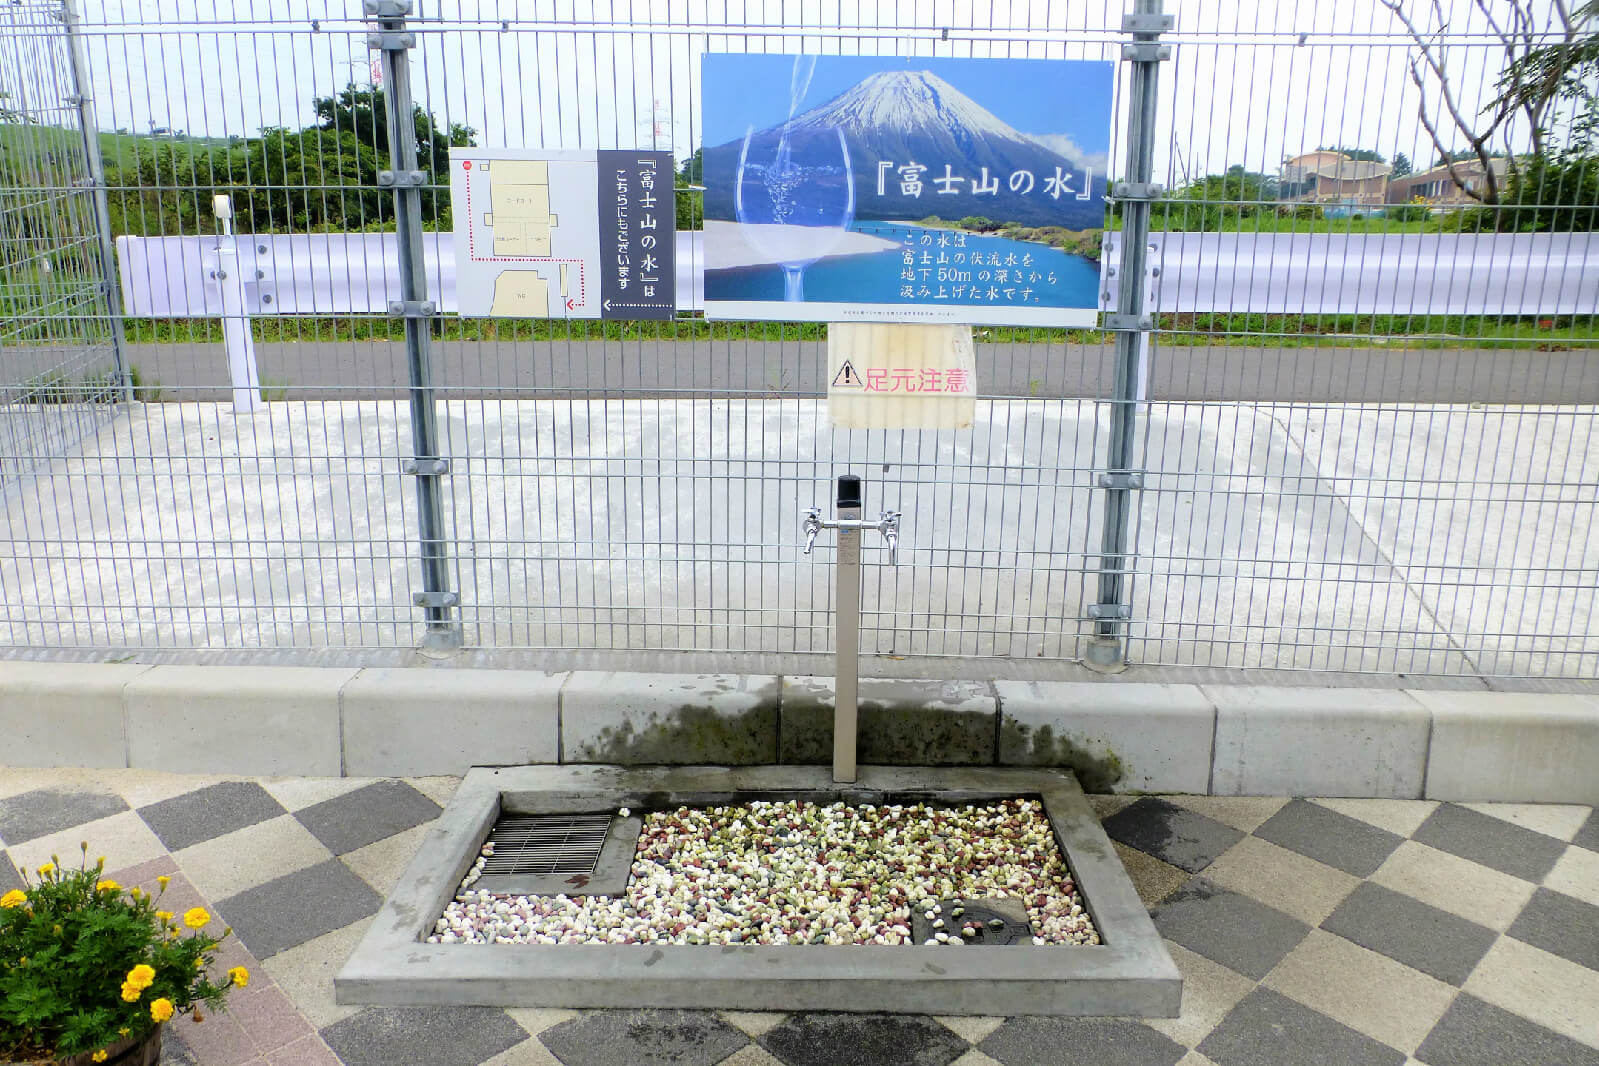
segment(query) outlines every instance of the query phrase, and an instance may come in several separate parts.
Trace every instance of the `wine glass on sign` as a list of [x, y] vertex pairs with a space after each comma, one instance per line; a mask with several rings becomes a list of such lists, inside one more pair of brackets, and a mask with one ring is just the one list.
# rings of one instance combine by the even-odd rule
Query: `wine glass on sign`
[[848, 146], [841, 130], [831, 127], [790, 129], [788, 122], [780, 129], [758, 132], [748, 129], [740, 154], [735, 193], [736, 216], [746, 240], [770, 262], [780, 265], [785, 277], [785, 301], [802, 302], [804, 269], [840, 248], [854, 219], [855, 205], [854, 182]]

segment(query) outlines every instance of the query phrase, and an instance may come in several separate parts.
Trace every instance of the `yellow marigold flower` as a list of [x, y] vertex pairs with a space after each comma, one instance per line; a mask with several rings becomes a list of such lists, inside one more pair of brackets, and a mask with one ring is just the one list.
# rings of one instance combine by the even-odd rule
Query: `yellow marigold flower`
[[149, 987], [153, 982], [155, 975], [154, 969], [146, 964], [140, 964], [131, 969], [126, 977], [126, 983], [141, 990]]
[[27, 897], [23, 891], [14, 889], [0, 896], [0, 908], [10, 909], [21, 905], [25, 902]]
[[166, 875], [157, 876], [157, 883], [164, 889], [170, 883], [170, 876]]
[[173, 918], [173, 912], [159, 910], [155, 912], [155, 916], [162, 921], [166, 922]]
[[210, 916], [204, 908], [196, 907], [186, 911], [183, 920], [184, 924], [191, 929], [202, 929], [210, 920]]
[[104, 1048], [93, 1053], [91, 1057], [91, 1061], [96, 1063], [103, 1062], [108, 1058], [108, 1052]]
[[54, 863], [50, 862], [46, 862], [38, 868], [38, 872], [41, 877], [47, 877], [55, 871], [56, 867]]
[[174, 1012], [174, 1007], [170, 1000], [163, 997], [155, 1000], [150, 1004], [150, 1013], [153, 1020], [159, 1024], [170, 1019]]
[[119, 1036], [126, 1037], [131, 1036], [131, 1029], [127, 1027], [122, 1027], [118, 1029]]
[[123, 1001], [131, 1003], [139, 1000], [142, 995], [142, 989], [124, 982], [121, 987], [121, 997]]
[[141, 888], [137, 886], [135, 886], [129, 890], [131, 896], [135, 899], [139, 899], [143, 897], [143, 892]]
[[97, 881], [95, 888], [96, 891], [120, 891], [121, 887], [119, 883], [114, 880], [108, 879]]
[[234, 986], [242, 988], [247, 986], [249, 979], [249, 974], [247, 968], [240, 966], [232, 967], [228, 972], [228, 976]]

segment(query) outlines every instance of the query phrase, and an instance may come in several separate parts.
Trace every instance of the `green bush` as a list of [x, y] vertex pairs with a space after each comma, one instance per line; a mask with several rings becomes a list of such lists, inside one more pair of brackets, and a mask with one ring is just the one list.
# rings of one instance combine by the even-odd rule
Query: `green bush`
[[91, 1053], [99, 1060], [110, 1045], [141, 1035], [177, 1014], [191, 1012], [200, 1021], [199, 1004], [218, 1008], [232, 986], [245, 986], [250, 975], [240, 966], [214, 981], [207, 973], [221, 939], [203, 932], [211, 917], [200, 907], [177, 916], [158, 908], [161, 898], [103, 879], [104, 858], [88, 865], [86, 843], [78, 870], [62, 870], [57, 859], [40, 867], [35, 880], [24, 871], [25, 887], [0, 896], [0, 1062]]

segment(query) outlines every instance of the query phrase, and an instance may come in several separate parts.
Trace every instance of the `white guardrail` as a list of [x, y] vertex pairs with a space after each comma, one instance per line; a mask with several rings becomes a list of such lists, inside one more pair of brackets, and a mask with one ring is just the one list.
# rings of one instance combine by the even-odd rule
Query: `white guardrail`
[[[1599, 233], [1444, 234], [1214, 233], [1154, 233], [1151, 238], [1161, 312], [1244, 312], [1310, 314], [1592, 314], [1599, 305]], [[116, 241], [125, 313], [134, 317], [213, 317], [225, 314], [226, 298], [216, 273], [219, 255], [234, 241], [247, 315], [381, 313], [398, 294], [397, 249], [392, 234], [334, 233], [277, 235], [120, 237]], [[445, 313], [456, 311], [453, 233], [426, 233], [424, 249], [429, 291]], [[682, 311], [703, 308], [701, 233], [677, 233], [677, 290]], [[1118, 281], [1112, 273], [1102, 281], [1102, 307], [1114, 306]], [[1106, 233], [1104, 263], [1118, 261], [1120, 233]]]
[[[1202, 233], [1152, 233], [1148, 304], [1166, 312], [1237, 312], [1294, 314], [1479, 314], [1493, 316], [1592, 314], [1599, 305], [1599, 235], [1588, 233], [1466, 234]], [[224, 317], [226, 349], [237, 410], [252, 410], [257, 392], [254, 347], [247, 324], [252, 316], [385, 312], [391, 299], [400, 299], [396, 239], [392, 234], [324, 234], [119, 237], [116, 241], [125, 315], [136, 317]], [[424, 258], [429, 292], [445, 313], [456, 311], [454, 233], [425, 233]], [[702, 233], [677, 233], [676, 263], [679, 310], [703, 309]], [[1101, 308], [1114, 308], [1119, 282], [1114, 269], [1102, 269]], [[1119, 262], [1121, 233], [1104, 234], [1102, 264]]]

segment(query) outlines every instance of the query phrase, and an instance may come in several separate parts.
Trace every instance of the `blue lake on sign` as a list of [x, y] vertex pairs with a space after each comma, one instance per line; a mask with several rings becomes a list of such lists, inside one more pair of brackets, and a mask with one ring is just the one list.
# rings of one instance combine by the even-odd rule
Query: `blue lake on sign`
[[[1097, 308], [1100, 277], [1098, 262], [1039, 243], [889, 222], [859, 221], [849, 227], [853, 231], [894, 240], [900, 247], [872, 253], [823, 258], [804, 270], [804, 302], [941, 306], [950, 305], [999, 309], [1029, 307]], [[784, 274], [781, 266], [773, 264], [705, 271], [705, 296], [710, 301], [784, 301]], [[901, 277], [907, 250], [915, 255], [916, 282]], [[940, 268], [950, 280], [942, 282], [944, 298], [938, 298]], [[984, 297], [974, 298], [969, 294], [973, 285], [980, 286]], [[1000, 289], [1000, 298], [985, 298], [990, 289]], [[1002, 293], [1007, 287], [1015, 291], [1009, 300]], [[903, 295], [905, 285], [912, 285], [912, 296]], [[954, 245], [958, 237], [964, 237], [965, 247]], [[1023, 289], [1033, 290], [1024, 301]], [[941, 252], [948, 262], [937, 263]], [[934, 261], [923, 262], [924, 252]]]

